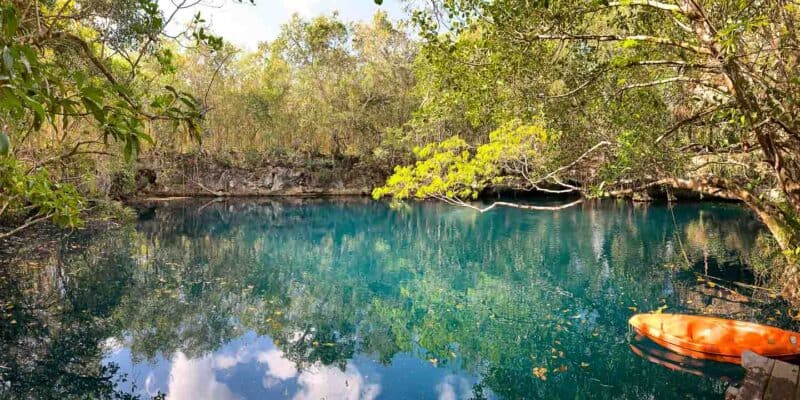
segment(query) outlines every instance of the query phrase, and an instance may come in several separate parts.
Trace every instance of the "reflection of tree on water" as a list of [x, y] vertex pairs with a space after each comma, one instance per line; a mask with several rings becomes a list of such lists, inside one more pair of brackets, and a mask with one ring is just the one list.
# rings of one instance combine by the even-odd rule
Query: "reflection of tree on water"
[[[88, 352], [76, 355], [85, 365], [100, 368], [98, 343], [107, 337], [124, 338], [136, 355], [149, 359], [178, 352], [198, 358], [250, 330], [272, 337], [284, 355], [302, 369], [317, 363], [342, 367], [357, 353], [373, 354], [386, 364], [398, 353], [409, 353], [440, 367], [461, 368], [483, 376], [475, 391], [486, 389], [508, 397], [573, 397], [584, 392], [600, 396], [678, 393], [661, 370], [631, 359], [628, 348], [619, 344], [628, 332], [625, 323], [633, 307], [645, 311], [666, 305], [676, 310], [685, 307], [687, 280], [664, 266], [682, 258], [678, 236], [690, 259], [738, 268], [735, 258], [752, 246], [744, 238], [754, 229], [751, 219], [734, 207], [705, 215], [699, 223], [696, 206], [687, 205], [674, 209], [675, 219], [662, 207], [639, 209], [619, 204], [590, 205], [549, 215], [510, 210], [480, 216], [471, 211], [424, 204], [402, 212], [358, 200], [309, 206], [280, 202], [213, 203], [202, 207], [160, 207], [138, 225], [139, 236], [123, 231], [103, 242], [94, 241], [82, 255], [66, 254], [63, 269], [85, 272], [70, 277], [68, 294], [56, 299], [59, 304], [78, 304], [80, 318], [55, 313], [58, 325], [81, 322], [80, 329], [98, 328], [77, 335]], [[718, 382], [686, 379], [686, 383], [708, 394], [721, 392]], [[18, 335], [47, 339], [48, 332], [29, 330]], [[547, 368], [546, 381], [532, 376], [532, 368]], [[757, 318], [755, 309], [741, 303], [740, 314]], [[637, 385], [619, 385], [620, 377]], [[12, 280], [41, 279], [16, 275]], [[714, 247], [715, 240], [727, 245]]]
[[[125, 294], [125, 286], [130, 281], [132, 269], [131, 256], [126, 245], [132, 237], [131, 232], [123, 230], [111, 236], [97, 236], [90, 252], [81, 254], [77, 249], [65, 249], [66, 260], [55, 256], [38, 256], [33, 245], [19, 252], [25, 258], [11, 257], [0, 262], [0, 286], [2, 314], [0, 318], [0, 397], [19, 398], [129, 398], [131, 394], [115, 391], [116, 384], [125, 377], [117, 375], [117, 365], [102, 365], [103, 351], [101, 344], [106, 338], [120, 335], [121, 329], [113, 321], [112, 314]], [[116, 252], [100, 253], [99, 249], [115, 248]], [[72, 246], [86, 246], [86, 241]]]

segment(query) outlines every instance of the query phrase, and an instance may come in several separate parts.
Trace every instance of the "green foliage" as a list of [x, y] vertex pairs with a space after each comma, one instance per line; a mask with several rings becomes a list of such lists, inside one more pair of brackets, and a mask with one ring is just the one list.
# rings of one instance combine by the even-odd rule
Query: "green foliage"
[[[5, 202], [0, 215], [34, 209], [40, 215], [53, 215], [54, 222], [70, 226], [78, 225], [77, 210], [84, 204], [74, 186], [57, 183], [65, 176], [84, 166], [80, 160], [84, 154], [122, 154], [127, 161], [137, 158], [143, 146], [155, 144], [148, 131], [152, 121], [164, 122], [173, 132], [182, 129], [199, 142], [205, 113], [204, 105], [191, 94], [168, 85], [157, 88], [149, 87], [152, 77], [148, 76], [156, 67], [160, 73], [174, 71], [174, 54], [164, 44], [165, 19], [156, 0], [114, 2], [91, 0], [76, 2], [59, 2], [35, 0], [30, 2], [4, 1], [0, 7], [0, 123], [7, 131], [0, 135], [0, 155], [7, 157], [5, 167], [12, 175], [0, 182], [0, 202]], [[213, 47], [222, 40], [205, 32], [202, 19], [198, 15], [190, 28], [197, 44]], [[35, 155], [33, 159], [17, 157], [18, 152]], [[53, 154], [54, 150], [63, 150], [63, 154]], [[44, 166], [54, 167], [48, 174]], [[94, 16], [103, 15], [102, 22]]]
[[530, 124], [514, 121], [507, 123], [490, 134], [488, 143], [473, 148], [464, 140], [458, 136], [439, 142], [432, 143], [413, 151], [420, 160], [412, 166], [397, 167], [385, 186], [375, 189], [372, 194], [375, 200], [389, 195], [398, 200], [413, 198], [448, 198], [475, 199], [488, 186], [516, 180], [534, 181], [541, 177], [556, 160], [555, 154], [559, 140], [559, 134], [550, 132], [545, 128], [541, 119], [536, 119]]
[[[396, 138], [418, 103], [418, 97], [412, 90], [415, 80], [411, 66], [416, 52], [416, 45], [406, 33], [406, 25], [390, 21], [385, 13], [378, 12], [370, 22], [346, 23], [335, 14], [306, 19], [296, 15], [283, 26], [277, 38], [269, 43], [262, 43], [256, 51], [245, 51], [226, 44], [218, 53], [207, 47], [176, 53], [174, 62], [180, 66], [176, 74], [159, 82], [192, 93], [207, 93], [203, 100], [208, 109], [204, 126], [204, 148], [218, 152], [259, 152], [265, 155], [278, 153], [298, 158], [311, 158], [321, 155], [335, 157], [369, 157], [386, 152], [388, 159], [394, 159], [398, 153], [409, 154], [406, 143], [390, 145], [389, 137]], [[156, 141], [167, 150], [182, 150], [186, 144], [170, 140], [158, 140], [170, 132], [156, 132]]]
[[8, 137], [5, 133], [1, 132], [0, 133], [0, 156], [7, 156], [9, 152], [10, 146], [9, 138]]
[[46, 169], [40, 169], [33, 173], [28, 173], [14, 158], [0, 158], [0, 186], [3, 190], [0, 196], [0, 209], [23, 210], [29, 206], [32, 210], [31, 215], [18, 217], [27, 217], [29, 221], [39, 217], [51, 217], [54, 222], [60, 225], [74, 227], [82, 225], [80, 214], [85, 205], [84, 200], [73, 185], [53, 182]]
[[[164, 118], [184, 123], [189, 131], [196, 131], [202, 117], [198, 102], [188, 94], [168, 90], [175, 98], [167, 104], [156, 103], [158, 116], [143, 108], [147, 94], [137, 92], [134, 86], [111, 77], [110, 67], [98, 59], [86, 33], [51, 28], [50, 34], [31, 45], [17, 39], [34, 34], [38, 28], [20, 21], [20, 11], [14, 4], [5, 4], [0, 9], [2, 58], [0, 68], [3, 72], [3, 89], [0, 93], [0, 108], [12, 118], [23, 119], [30, 117], [33, 130], [39, 130], [45, 123], [54, 124], [58, 121], [65, 128], [72, 119], [82, 119], [84, 115], [91, 117], [104, 142], [110, 139], [123, 143], [125, 157], [130, 159], [138, 154], [142, 142], [152, 142], [144, 130], [143, 119]], [[162, 28], [157, 3], [150, 1], [120, 3], [122, 8], [110, 11], [112, 16], [117, 16], [123, 23], [108, 40], [123, 47], [131, 41], [146, 40], [142, 36]], [[76, 69], [59, 57], [84, 60], [110, 72], [102, 77], [90, 70]], [[57, 44], [56, 39], [65, 41], [72, 47], [67, 53]], [[37, 0], [36, 5], [43, 13], [48, 11], [47, 4]]]

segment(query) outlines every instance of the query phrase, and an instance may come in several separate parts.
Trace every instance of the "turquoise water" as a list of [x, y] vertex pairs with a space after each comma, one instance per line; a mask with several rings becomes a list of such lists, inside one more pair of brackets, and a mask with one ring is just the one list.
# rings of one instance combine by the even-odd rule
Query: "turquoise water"
[[0, 395], [12, 398], [120, 397], [186, 399], [456, 399], [467, 398], [620, 399], [721, 398], [729, 382], [742, 378], [738, 367], [683, 359], [631, 336], [626, 321], [636, 310], [720, 315], [787, 326], [785, 309], [768, 295], [746, 292], [731, 282], [753, 282], [747, 266], [762, 228], [748, 212], [736, 205], [713, 203], [635, 206], [622, 202], [592, 203], [554, 213], [499, 208], [484, 214], [440, 204], [420, 203], [397, 208], [363, 199], [331, 200], [190, 201], [141, 207], [135, 226], [58, 238], [58, 250], [51, 254], [32, 245], [7, 255], [0, 271], [0, 288], [4, 294], [0, 362]]

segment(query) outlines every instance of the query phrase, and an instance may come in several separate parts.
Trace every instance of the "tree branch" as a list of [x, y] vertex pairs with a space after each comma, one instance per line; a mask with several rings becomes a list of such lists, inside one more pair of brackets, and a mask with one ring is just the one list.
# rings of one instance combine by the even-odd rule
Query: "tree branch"
[[535, 183], [540, 183], [554, 177], [558, 174], [571, 168], [584, 159], [590, 154], [600, 148], [611, 145], [611, 142], [607, 141], [601, 141], [592, 147], [582, 154], [572, 162], [557, 169], [549, 173]]
[[720, 178], [713, 177], [694, 179], [689, 179], [669, 177], [660, 179], [631, 188], [607, 192], [607, 195], [613, 197], [620, 197], [651, 188], [659, 186], [668, 186], [677, 189], [689, 190], [698, 193], [719, 198], [730, 200], [742, 201], [749, 204], [756, 203], [756, 199], [748, 192], [742, 189], [738, 190], [731, 187], [730, 183]]
[[701, 84], [706, 84], [702, 79], [680, 76], [653, 81], [641, 83], [631, 84], [624, 86], [617, 91], [617, 94], [632, 89], [650, 87], [662, 85], [675, 82], [685, 82]]
[[683, 13], [683, 10], [679, 6], [675, 5], [652, 0], [628, 0], [626, 1], [613, 1], [608, 3], [609, 8], [610, 7], [641, 6], [645, 6], [658, 9], [672, 12]]
[[575, 201], [557, 206], [540, 206], [507, 202], [500, 201], [492, 203], [492, 204], [486, 207], [479, 207], [457, 199], [449, 198], [442, 196], [434, 196], [437, 198], [447, 203], [475, 210], [481, 213], [487, 212], [499, 206], [529, 210], [544, 211], [556, 211], [566, 209], [583, 203], [584, 199], [579, 199]]
[[41, 222], [50, 218], [55, 214], [49, 213], [39, 217], [28, 221], [14, 229], [8, 232], [0, 233], [0, 240], [7, 238], [33, 225]]
[[79, 151], [79, 147], [86, 145], [100, 142], [93, 140], [87, 141], [78, 141], [69, 152], [60, 155], [54, 156], [44, 160], [37, 162], [29, 168], [28, 173], [44, 165], [57, 161], [66, 159], [74, 156], [78, 154], [97, 154], [110, 155], [109, 153], [101, 151]]
[[81, 38], [73, 34], [65, 32], [57, 32], [52, 35], [53, 38], [60, 38], [69, 41], [78, 45], [90, 61], [112, 85], [117, 93], [133, 108], [143, 115], [151, 119], [155, 119], [155, 117], [144, 112], [139, 104], [135, 101], [124, 91], [116, 78], [101, 60], [96, 57], [88, 43]]
[[582, 90], [597, 80], [597, 78], [601, 76], [606, 69], [601, 67], [597, 72], [583, 83], [576, 88], [565, 93], [557, 95], [549, 95], [539, 94], [537, 97], [545, 99], [555, 99], [567, 97], [571, 96], [576, 93]]
[[690, 62], [679, 60], [645, 60], [641, 61], [633, 61], [625, 64], [625, 66], [656, 66], [665, 65], [688, 68], [707, 69], [719, 69], [720, 67], [709, 64], [697, 63]]
[[693, 45], [686, 42], [680, 42], [660, 37], [645, 35], [631, 35], [627, 36], [615, 35], [599, 35], [579, 34], [575, 35], [571, 34], [538, 34], [533, 36], [533, 39], [542, 40], [585, 40], [608, 41], [637, 41], [661, 44], [677, 47], [700, 54], [711, 55], [711, 51], [705, 48]]
[[689, 117], [675, 124], [662, 134], [655, 140], [655, 144], [658, 144], [670, 135], [678, 130], [682, 127], [686, 125], [694, 122], [703, 117], [716, 111], [720, 107], [711, 107], [711, 108], [704, 110]]

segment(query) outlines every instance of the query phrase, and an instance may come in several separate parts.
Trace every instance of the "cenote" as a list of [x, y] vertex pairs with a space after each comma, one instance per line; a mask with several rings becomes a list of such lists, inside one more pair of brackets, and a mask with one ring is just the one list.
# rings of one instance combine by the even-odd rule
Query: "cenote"
[[498, 208], [486, 213], [435, 203], [413, 203], [400, 207], [359, 199], [185, 201], [139, 207], [138, 219], [128, 226], [58, 238], [56, 252], [39, 249], [32, 244], [4, 257], [0, 279], [2, 298], [0, 365], [0, 395], [7, 398], [330, 399], [597, 398], [620, 399], [721, 398], [728, 383], [742, 378], [739, 367], [677, 359], [632, 336], [626, 322], [635, 311], [654, 311], [717, 315], [792, 328], [782, 304], [771, 296], [734, 285], [738, 282], [754, 283], [747, 260], [755, 248], [761, 226], [751, 214], [736, 204], [706, 202], [633, 206], [626, 202], [596, 202], [552, 213]]

